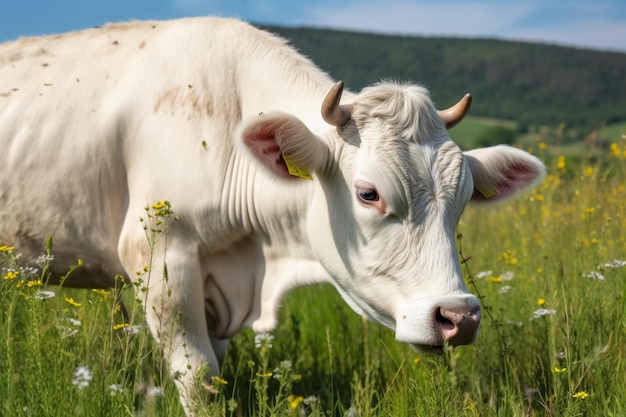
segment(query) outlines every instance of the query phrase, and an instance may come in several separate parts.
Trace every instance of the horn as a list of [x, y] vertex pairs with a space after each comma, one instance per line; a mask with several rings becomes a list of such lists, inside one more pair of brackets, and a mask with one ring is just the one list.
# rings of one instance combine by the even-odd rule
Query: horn
[[457, 125], [465, 116], [468, 112], [471, 106], [472, 98], [471, 94], [467, 93], [460, 101], [453, 106], [445, 110], [438, 111], [439, 115], [444, 120], [447, 130]]
[[321, 111], [323, 119], [329, 124], [338, 127], [342, 127], [346, 125], [351, 118], [351, 113], [350, 106], [342, 105], [339, 104], [341, 99], [344, 85], [343, 81], [338, 81], [327, 94], [323, 102]]

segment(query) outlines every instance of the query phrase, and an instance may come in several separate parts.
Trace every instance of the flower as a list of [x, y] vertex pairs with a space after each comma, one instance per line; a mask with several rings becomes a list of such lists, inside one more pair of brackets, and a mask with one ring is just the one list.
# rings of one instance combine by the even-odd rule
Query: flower
[[49, 264], [54, 258], [55, 257], [51, 254], [42, 254], [44, 255], [40, 255], [35, 261], [36, 264], [40, 266], [43, 266]]
[[14, 247], [13, 246], [3, 245], [1, 246], [0, 247], [0, 252], [4, 252], [8, 253], [13, 251], [14, 249]]
[[124, 334], [125, 332], [127, 336], [139, 334], [142, 330], [143, 327], [139, 325], [131, 325], [123, 328]]
[[148, 388], [146, 392], [146, 397], [149, 399], [155, 399], [159, 398], [163, 396], [163, 391], [161, 387], [155, 386], [151, 386], [153, 387]]
[[533, 318], [538, 318], [542, 316], [556, 314], [556, 310], [552, 309], [547, 309], [541, 308], [533, 312]]
[[113, 384], [107, 387], [110, 392], [112, 396], [126, 392], [123, 386], [119, 384]]
[[626, 266], [626, 261], [614, 259], [614, 260], [608, 262], [602, 265], [602, 267], [609, 268], [617, 268], [621, 267]]
[[81, 326], [82, 324], [83, 323], [79, 320], [69, 317], [65, 319], [67, 322], [74, 326]]
[[125, 328], [131, 326], [127, 323], [121, 323], [113, 326], [113, 330], [117, 330]]
[[67, 297], [66, 299], [65, 297], [65, 302], [66, 302], [71, 305], [76, 307], [80, 307], [82, 304], [77, 302], [71, 297]]
[[302, 403], [304, 399], [302, 396], [298, 396], [290, 395], [288, 398], [289, 404], [291, 409], [296, 409]]
[[98, 289], [92, 289], [93, 292], [100, 295], [105, 298], [110, 294], [110, 290]]
[[493, 273], [493, 271], [489, 270], [487, 271], [482, 271], [475, 275], [477, 279], [482, 279], [492, 275]]
[[501, 287], [498, 292], [501, 294], [505, 294], [506, 293], [512, 289], [512, 286], [508, 285], [505, 285]]
[[501, 274], [500, 275], [501, 279], [505, 281], [509, 281], [513, 279], [515, 277], [515, 273], [512, 271], [508, 271]]
[[581, 399], [585, 399], [589, 397], [589, 394], [585, 391], [579, 391], [574, 394], [573, 393], [573, 398]]
[[51, 291], [42, 290], [35, 293], [34, 298], [38, 300], [42, 300], [51, 298], [55, 297], [55, 293]]
[[583, 277], [588, 278], [594, 279], [598, 281], [602, 281], [606, 278], [603, 275], [596, 271], [590, 271], [592, 272], [584, 273], [582, 275]]
[[538, 305], [541, 306], [545, 304], [545, 299], [541, 298], [539, 298], [537, 302]]
[[93, 378], [93, 374], [91, 370], [86, 366], [78, 366], [74, 371], [72, 380], [72, 384], [76, 386], [80, 390], [81, 390], [89, 385]]
[[228, 381], [218, 376], [213, 376], [213, 378], [212, 378], [214, 382], [220, 385], [228, 385]]
[[10, 270], [6, 272], [3, 278], [5, 280], [11, 280], [15, 279], [19, 275], [19, 271], [11, 270]]
[[270, 349], [272, 348], [272, 341], [275, 337], [269, 333], [259, 333], [255, 335], [255, 337], [254, 341], [256, 349], [260, 349], [263, 347]]
[[554, 367], [552, 371], [555, 373], [563, 373], [567, 371], [567, 368], [561, 368], [557, 366], [555, 367]]

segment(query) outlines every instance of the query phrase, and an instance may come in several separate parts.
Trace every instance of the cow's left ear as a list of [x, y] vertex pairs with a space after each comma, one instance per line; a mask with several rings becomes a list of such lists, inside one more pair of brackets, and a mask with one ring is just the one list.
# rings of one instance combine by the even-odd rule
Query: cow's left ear
[[546, 167], [540, 160], [524, 151], [505, 145], [487, 147], [464, 152], [473, 177], [475, 191], [471, 201], [486, 202], [498, 201], [525, 191], [539, 184], [544, 178], [546, 174]]
[[240, 129], [240, 136], [243, 143], [263, 165], [282, 178], [291, 179], [298, 177], [307, 177], [307, 171], [318, 172], [325, 165], [330, 155], [328, 147], [314, 134], [309, 130], [303, 122], [294, 116], [284, 113], [275, 112], [260, 115], [243, 123]]

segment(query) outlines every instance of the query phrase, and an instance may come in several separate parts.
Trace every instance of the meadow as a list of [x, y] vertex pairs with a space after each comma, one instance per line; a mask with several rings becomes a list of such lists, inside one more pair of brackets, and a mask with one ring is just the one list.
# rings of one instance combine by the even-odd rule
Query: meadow
[[[495, 206], [468, 206], [457, 229], [458, 248], [467, 285], [482, 300], [483, 322], [477, 342], [471, 346], [447, 348], [439, 355], [420, 354], [394, 340], [394, 332], [363, 320], [349, 309], [330, 286], [302, 288], [289, 295], [282, 306], [280, 325], [272, 335], [256, 335], [247, 330], [232, 339], [222, 376], [213, 380], [220, 394], [199, 412], [208, 416], [617, 416], [626, 415], [626, 188], [626, 138], [620, 130], [608, 148], [588, 149], [574, 158], [537, 138], [526, 146], [547, 163], [549, 174], [542, 186], [520, 198]], [[47, 265], [55, 250], [43, 251], [37, 268], [24, 268], [10, 242], [0, 242], [0, 416], [184, 416], [176, 388], [142, 318], [140, 297], [135, 296], [133, 285], [118, 278], [118, 287], [108, 292], [46, 287]], [[123, 298], [130, 314], [126, 318], [118, 302]], [[80, 261], [68, 266], [68, 273], [82, 265]]]

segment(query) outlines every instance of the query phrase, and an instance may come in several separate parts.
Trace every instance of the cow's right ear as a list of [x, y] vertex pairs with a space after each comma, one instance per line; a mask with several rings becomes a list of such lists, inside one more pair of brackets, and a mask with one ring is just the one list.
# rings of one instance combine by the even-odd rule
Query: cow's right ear
[[297, 118], [288, 114], [275, 112], [260, 115], [243, 123], [240, 129], [240, 136], [243, 143], [262, 164], [279, 177], [290, 179], [297, 177], [306, 177], [307, 171], [318, 172], [325, 164], [330, 155], [328, 147]]

